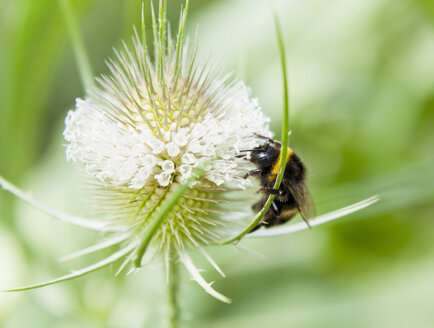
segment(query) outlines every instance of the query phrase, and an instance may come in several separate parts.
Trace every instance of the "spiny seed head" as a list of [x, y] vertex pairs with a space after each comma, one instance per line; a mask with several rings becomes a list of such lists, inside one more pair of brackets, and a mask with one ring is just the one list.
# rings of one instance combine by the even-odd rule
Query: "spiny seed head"
[[257, 147], [262, 142], [255, 137], [255, 133], [270, 136], [268, 125], [269, 120], [263, 115], [256, 100], [250, 98], [248, 90], [242, 82], [231, 81], [228, 76], [222, 77], [211, 66], [200, 61], [195, 47], [187, 45], [184, 41], [185, 11], [181, 16], [177, 40], [168, 39], [165, 12], [160, 10], [159, 24], [154, 24], [154, 55], [152, 60], [146, 44], [136, 33], [132, 42], [132, 50], [125, 43], [123, 51], [116, 51], [116, 59], [108, 62], [110, 75], [97, 78], [99, 86], [90, 91], [86, 99], [77, 99], [76, 108], [67, 114], [64, 136], [67, 141], [67, 158], [82, 163], [88, 173], [102, 183], [100, 188], [106, 191], [105, 209], [116, 214], [112, 225], [122, 226], [128, 242], [138, 243], [158, 209], [163, 206], [178, 185], [187, 182], [196, 168], [204, 166], [205, 173], [190, 186], [159, 227], [152, 239], [153, 249], [166, 251], [174, 246], [178, 249], [211, 243], [223, 235], [228, 221], [224, 204], [228, 199], [228, 191], [243, 190], [250, 187], [250, 181], [242, 178], [251, 164], [239, 155], [241, 150]]

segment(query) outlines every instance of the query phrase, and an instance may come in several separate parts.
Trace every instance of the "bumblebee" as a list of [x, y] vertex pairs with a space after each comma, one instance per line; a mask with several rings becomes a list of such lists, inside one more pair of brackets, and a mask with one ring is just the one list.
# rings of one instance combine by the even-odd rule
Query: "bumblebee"
[[257, 168], [246, 173], [245, 179], [251, 176], [258, 178], [262, 187], [259, 191], [263, 193], [263, 197], [251, 207], [257, 213], [262, 209], [270, 194], [276, 195], [272, 204], [264, 216], [262, 220], [251, 232], [255, 231], [261, 227], [270, 227], [286, 223], [298, 213], [310, 228], [309, 219], [315, 217], [315, 211], [312, 199], [306, 185], [306, 169], [300, 158], [289, 148], [287, 151], [287, 162], [282, 182], [278, 190], [273, 189], [280, 166], [281, 154], [281, 143], [272, 139], [259, 135], [255, 136], [266, 140], [265, 143], [253, 149], [242, 151], [247, 153], [245, 158], [255, 164]]

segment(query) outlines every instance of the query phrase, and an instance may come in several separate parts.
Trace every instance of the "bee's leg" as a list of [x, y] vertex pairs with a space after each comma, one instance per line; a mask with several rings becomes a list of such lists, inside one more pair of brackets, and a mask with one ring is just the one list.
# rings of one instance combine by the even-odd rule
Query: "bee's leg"
[[275, 218], [272, 224], [273, 225], [279, 225], [285, 223], [289, 221], [298, 213], [298, 209], [294, 206], [295, 207], [285, 209], [278, 215]]
[[275, 225], [276, 219], [277, 221], [279, 217], [281, 212], [276, 201], [273, 201], [271, 206], [265, 214], [264, 217], [261, 222], [263, 226], [268, 227]]
[[281, 192], [282, 191], [278, 190], [268, 187], [263, 187], [261, 188], [260, 188], [258, 192], [263, 191], [267, 192], [268, 194], [279, 195]]
[[246, 173], [243, 177], [245, 179], [249, 177], [249, 176], [253, 176], [258, 175], [262, 173], [262, 169], [253, 169], [255, 170], [251, 170]]

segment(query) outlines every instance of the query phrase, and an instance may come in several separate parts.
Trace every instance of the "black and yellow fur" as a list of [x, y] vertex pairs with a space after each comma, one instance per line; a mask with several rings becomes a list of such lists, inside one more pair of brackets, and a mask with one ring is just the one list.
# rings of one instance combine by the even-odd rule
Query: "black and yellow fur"
[[264, 144], [248, 151], [247, 159], [256, 164], [257, 168], [248, 172], [244, 177], [253, 176], [258, 178], [262, 187], [260, 190], [263, 194], [263, 197], [251, 207], [255, 212], [259, 212], [263, 207], [267, 200], [270, 194], [275, 194], [276, 196], [271, 206], [264, 216], [262, 220], [252, 231], [264, 226], [269, 227], [281, 224], [287, 222], [299, 212], [305, 221], [309, 226], [309, 220], [315, 216], [315, 213], [310, 194], [306, 186], [306, 169], [300, 158], [290, 149], [287, 150], [287, 161], [282, 183], [277, 191], [273, 189], [279, 168], [280, 164], [281, 144], [271, 139], [259, 136], [267, 140]]

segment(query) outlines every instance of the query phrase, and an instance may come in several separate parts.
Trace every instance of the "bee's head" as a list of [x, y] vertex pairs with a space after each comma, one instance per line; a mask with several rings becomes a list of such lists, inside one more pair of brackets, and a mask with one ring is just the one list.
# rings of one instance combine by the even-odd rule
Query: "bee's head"
[[260, 167], [265, 167], [273, 165], [274, 163], [278, 157], [280, 152], [280, 148], [279, 146], [275, 144], [266, 143], [251, 150], [250, 151], [250, 156], [249, 160], [254, 163]]

